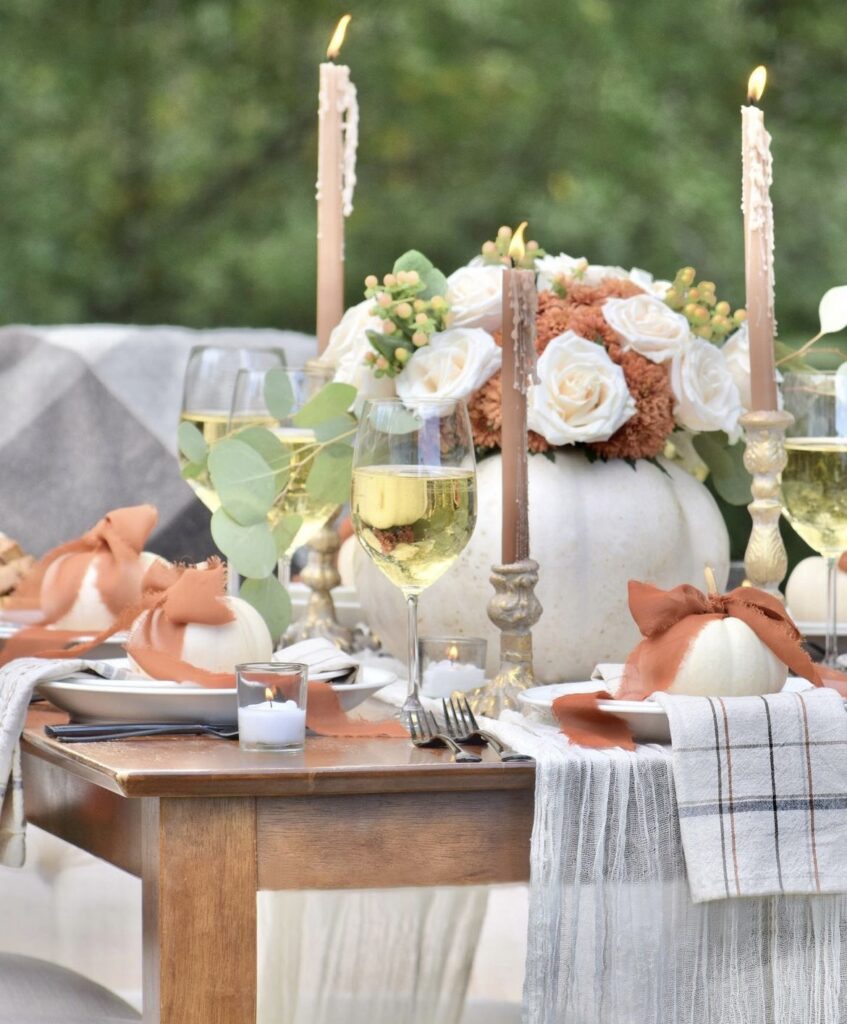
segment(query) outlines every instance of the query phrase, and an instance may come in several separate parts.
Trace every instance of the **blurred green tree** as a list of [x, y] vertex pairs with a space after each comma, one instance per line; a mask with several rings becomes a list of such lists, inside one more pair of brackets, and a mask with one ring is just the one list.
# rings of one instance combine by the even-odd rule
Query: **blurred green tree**
[[[843, 8], [838, 0], [706, 0], [687, 6], [652, 0], [532, 0], [430, 0], [415, 5], [359, 0], [343, 54], [358, 85], [362, 114], [358, 193], [348, 228], [348, 301], [358, 300], [364, 275], [385, 270], [397, 254], [414, 243], [448, 271], [469, 258], [500, 223], [529, 218], [532, 235], [550, 250], [588, 256], [594, 261], [643, 266], [665, 277], [689, 262], [737, 304], [743, 302], [739, 113], [750, 68], [763, 61], [772, 75], [764, 106], [774, 139], [778, 309], [784, 338], [802, 340], [816, 330], [816, 301], [825, 288], [847, 281], [847, 136], [841, 84], [845, 75]], [[125, 321], [287, 326], [314, 329], [314, 203], [317, 67], [341, 8], [334, 0], [80, 0], [58, 7], [53, 0], [5, 0], [0, 17], [0, 308], [5, 320], [23, 322]]]

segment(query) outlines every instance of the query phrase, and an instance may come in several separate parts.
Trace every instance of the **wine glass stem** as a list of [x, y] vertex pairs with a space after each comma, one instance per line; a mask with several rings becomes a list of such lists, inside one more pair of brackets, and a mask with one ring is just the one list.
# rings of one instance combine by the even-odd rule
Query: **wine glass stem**
[[408, 617], [408, 650], [409, 684], [407, 697], [403, 707], [404, 712], [421, 709], [420, 692], [420, 664], [418, 638], [418, 594], [408, 594], [406, 597]]
[[291, 557], [287, 555], [278, 560], [277, 571], [277, 577], [282, 586], [288, 589], [291, 581]]
[[829, 555], [827, 559], [827, 613], [826, 634], [824, 664], [831, 667], [836, 666], [838, 657], [838, 625], [837, 602], [838, 567], [838, 556]]

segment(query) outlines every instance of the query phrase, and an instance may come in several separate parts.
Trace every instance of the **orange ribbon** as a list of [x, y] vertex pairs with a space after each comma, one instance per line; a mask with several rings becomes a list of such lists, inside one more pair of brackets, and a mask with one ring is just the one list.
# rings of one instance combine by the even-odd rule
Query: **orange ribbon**
[[841, 554], [838, 564], [840, 571], [847, 572], [847, 551]]

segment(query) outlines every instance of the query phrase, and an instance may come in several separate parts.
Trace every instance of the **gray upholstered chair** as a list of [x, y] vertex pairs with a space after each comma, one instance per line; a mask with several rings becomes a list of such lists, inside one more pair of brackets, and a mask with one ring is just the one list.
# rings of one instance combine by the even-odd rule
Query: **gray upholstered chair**
[[57, 965], [33, 958], [5, 953], [0, 955], [0, 1024], [123, 1024], [140, 1021], [140, 1016], [129, 1005], [105, 988], [82, 976]]

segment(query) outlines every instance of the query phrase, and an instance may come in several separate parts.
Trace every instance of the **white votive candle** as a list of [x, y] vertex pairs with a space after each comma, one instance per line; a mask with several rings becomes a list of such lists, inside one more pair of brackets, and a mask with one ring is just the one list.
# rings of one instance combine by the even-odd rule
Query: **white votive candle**
[[305, 739], [306, 711], [297, 706], [296, 701], [267, 701], [238, 708], [239, 741], [242, 746], [248, 748], [273, 750], [302, 749]]
[[485, 680], [484, 669], [475, 665], [462, 663], [450, 658], [428, 664], [424, 672], [422, 688], [423, 695], [432, 698], [446, 698], [456, 691], [467, 692], [483, 684]]

